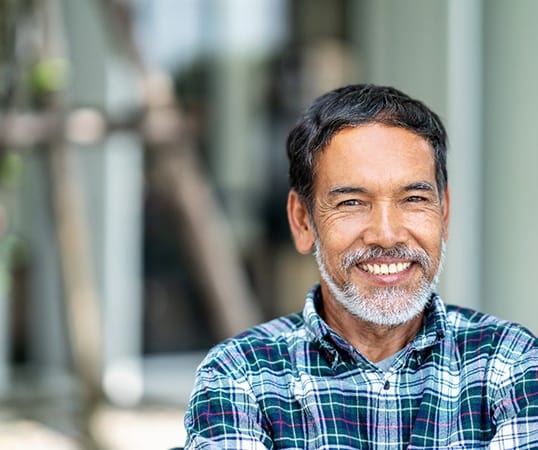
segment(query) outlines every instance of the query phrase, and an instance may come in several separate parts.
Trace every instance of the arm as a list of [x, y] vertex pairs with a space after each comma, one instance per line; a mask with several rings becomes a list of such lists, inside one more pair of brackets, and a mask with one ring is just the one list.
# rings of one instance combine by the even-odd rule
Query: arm
[[494, 418], [497, 428], [496, 433], [489, 446], [490, 450], [525, 449], [538, 449], [538, 351], [535, 347], [529, 351], [525, 353], [517, 363], [508, 366], [508, 374], [497, 391], [494, 403]]
[[187, 432], [187, 438], [186, 449], [250, 449], [266, 449], [272, 447], [271, 439], [262, 425], [262, 415], [257, 402], [247, 382], [243, 377], [215, 369], [202, 367], [198, 372], [194, 389], [185, 418], [185, 425]]

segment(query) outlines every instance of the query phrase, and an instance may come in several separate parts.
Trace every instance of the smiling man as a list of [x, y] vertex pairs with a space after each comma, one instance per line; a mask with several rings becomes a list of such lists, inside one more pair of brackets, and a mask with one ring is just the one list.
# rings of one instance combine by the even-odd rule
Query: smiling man
[[445, 305], [435, 291], [443, 260], [448, 231], [450, 202], [446, 166], [446, 134], [440, 118], [422, 103], [393, 88], [370, 85], [352, 85], [332, 91], [316, 99], [290, 133], [287, 146], [291, 185], [287, 209], [291, 232], [298, 252], [315, 254], [321, 281], [308, 292], [302, 312], [258, 326], [213, 348], [199, 368], [185, 423], [188, 434], [187, 448], [271, 449], [438, 449], [445, 448], [538, 449], [538, 349], [536, 337], [522, 327], [471, 310]]

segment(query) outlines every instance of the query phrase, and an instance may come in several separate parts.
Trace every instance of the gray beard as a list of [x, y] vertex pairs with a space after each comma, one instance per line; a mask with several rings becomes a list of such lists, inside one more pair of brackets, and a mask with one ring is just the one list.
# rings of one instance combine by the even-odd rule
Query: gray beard
[[[329, 274], [323, 260], [319, 239], [316, 239], [314, 253], [322, 279], [324, 280], [333, 296], [349, 313], [358, 318], [374, 324], [388, 326], [396, 326], [407, 322], [423, 312], [437, 286], [445, 258], [446, 246], [444, 239], [442, 243], [440, 260], [436, 274], [430, 283], [424, 276], [415, 292], [410, 293], [400, 287], [376, 288], [370, 296], [360, 292], [356, 286], [349, 282], [340, 287]], [[353, 254], [344, 256], [343, 269], [347, 271], [353, 263]], [[431, 264], [431, 260], [423, 253], [420, 264]]]

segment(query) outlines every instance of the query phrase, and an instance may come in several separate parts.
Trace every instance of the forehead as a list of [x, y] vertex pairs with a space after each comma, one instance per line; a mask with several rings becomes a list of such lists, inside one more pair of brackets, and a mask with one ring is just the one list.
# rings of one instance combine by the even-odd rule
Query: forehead
[[344, 182], [381, 184], [406, 183], [417, 181], [424, 181], [435, 182], [435, 165], [433, 149], [429, 142], [424, 138], [406, 129], [382, 124], [370, 124], [341, 130], [335, 135], [327, 146], [318, 156], [316, 160], [316, 185], [327, 183], [331, 184]]

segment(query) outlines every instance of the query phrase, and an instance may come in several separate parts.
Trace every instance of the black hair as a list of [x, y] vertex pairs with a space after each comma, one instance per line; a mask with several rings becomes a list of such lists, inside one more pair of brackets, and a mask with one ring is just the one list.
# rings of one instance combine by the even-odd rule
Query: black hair
[[290, 186], [305, 202], [311, 213], [313, 206], [315, 157], [328, 146], [333, 136], [343, 129], [363, 125], [377, 123], [406, 129], [423, 138], [430, 143], [434, 154], [437, 187], [441, 198], [447, 184], [446, 154], [447, 150], [447, 138], [446, 131], [439, 116], [421, 102], [392, 87], [369, 84], [357, 84], [339, 88], [317, 97], [289, 133], [287, 141], [287, 152], [289, 163], [289, 176]]

